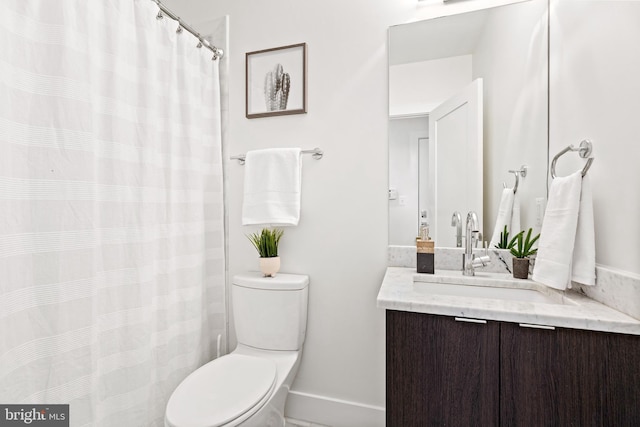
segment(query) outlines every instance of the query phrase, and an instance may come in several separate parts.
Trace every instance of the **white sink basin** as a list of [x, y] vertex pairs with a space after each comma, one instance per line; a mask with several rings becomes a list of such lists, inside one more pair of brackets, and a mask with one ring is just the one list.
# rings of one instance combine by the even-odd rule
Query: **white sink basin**
[[432, 275], [426, 274], [417, 274], [414, 278], [414, 284], [420, 288], [421, 292], [433, 295], [513, 301], [548, 304], [576, 304], [565, 297], [563, 293], [529, 280], [523, 280], [513, 279], [510, 274], [477, 272], [475, 276], [463, 276], [461, 272], [444, 270]]
[[554, 304], [562, 304], [562, 301], [550, 296], [531, 289], [497, 287], [476, 285], [464, 285], [421, 282], [425, 286], [427, 291], [433, 294], [452, 296], [482, 298], [539, 303]]

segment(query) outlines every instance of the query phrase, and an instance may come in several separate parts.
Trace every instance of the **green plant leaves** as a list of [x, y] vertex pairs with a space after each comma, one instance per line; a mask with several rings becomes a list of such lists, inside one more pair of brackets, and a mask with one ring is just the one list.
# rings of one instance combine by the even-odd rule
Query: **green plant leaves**
[[505, 225], [504, 228], [503, 232], [500, 233], [500, 239], [497, 245], [493, 245], [497, 248], [500, 249], [511, 249], [514, 245], [516, 240], [517, 234], [510, 242], [509, 239], [509, 233], [507, 229], [507, 225]]
[[533, 250], [533, 245], [539, 238], [541, 234], [537, 234], [532, 240], [531, 236], [533, 229], [529, 228], [525, 239], [524, 234], [524, 230], [518, 233], [512, 240], [510, 244], [512, 244], [510, 251], [513, 256], [517, 258], [523, 258], [528, 257], [537, 253], [537, 248]]
[[283, 229], [274, 229], [264, 228], [259, 232], [253, 233], [247, 236], [258, 252], [261, 258], [270, 258], [278, 256], [278, 248], [279, 242], [283, 234]]

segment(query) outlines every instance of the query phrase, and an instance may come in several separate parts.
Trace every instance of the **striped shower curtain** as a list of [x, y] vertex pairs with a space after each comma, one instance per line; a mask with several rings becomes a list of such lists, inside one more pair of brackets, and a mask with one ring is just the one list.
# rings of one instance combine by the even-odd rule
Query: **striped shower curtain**
[[70, 426], [161, 426], [168, 396], [187, 374], [215, 356], [215, 340], [220, 333], [225, 340], [224, 233], [218, 63], [186, 30], [178, 34], [176, 21], [157, 18], [158, 6], [150, 0], [2, 0], [0, 10], [0, 404], [70, 404]]

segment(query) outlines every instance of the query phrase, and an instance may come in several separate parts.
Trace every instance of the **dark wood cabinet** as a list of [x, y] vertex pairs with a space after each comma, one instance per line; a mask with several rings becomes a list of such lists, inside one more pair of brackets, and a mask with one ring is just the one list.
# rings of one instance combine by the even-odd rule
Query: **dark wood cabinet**
[[523, 328], [516, 324], [501, 324], [501, 356], [500, 373], [502, 380], [500, 388], [502, 426], [519, 426], [530, 425], [551, 427], [560, 423], [559, 405], [566, 405], [566, 400], [561, 396], [562, 392], [560, 373], [561, 369], [561, 362], [559, 358], [559, 348], [556, 344], [557, 330], [550, 330]]
[[460, 322], [450, 317], [387, 310], [387, 381], [386, 410], [387, 426], [496, 426], [499, 414], [498, 397], [499, 375], [499, 326], [497, 322], [477, 323]]
[[558, 328], [550, 330], [524, 327], [513, 323], [489, 321], [485, 324], [461, 322], [451, 317], [387, 310], [387, 406], [386, 410], [387, 426], [454, 426], [512, 426], [517, 427], [564, 426], [640, 426], [640, 336]]
[[620, 334], [568, 329], [549, 330], [524, 328], [517, 324], [501, 323], [500, 341], [501, 355], [501, 382], [500, 393], [502, 426], [556, 426], [597, 427], [640, 426], [640, 337]]

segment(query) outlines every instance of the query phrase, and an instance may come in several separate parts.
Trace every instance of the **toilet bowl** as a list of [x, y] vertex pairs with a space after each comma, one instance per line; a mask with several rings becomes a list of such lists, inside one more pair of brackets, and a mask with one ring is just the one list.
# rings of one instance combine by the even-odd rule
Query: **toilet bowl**
[[279, 274], [274, 278], [265, 278], [259, 273], [233, 276], [232, 287], [232, 302], [238, 345], [233, 352], [203, 365], [183, 380], [170, 397], [165, 414], [165, 427], [215, 427], [220, 426], [267, 427], [284, 426], [284, 408], [289, 389], [296, 375], [306, 331], [306, 321], [308, 293], [308, 276], [287, 274]]

